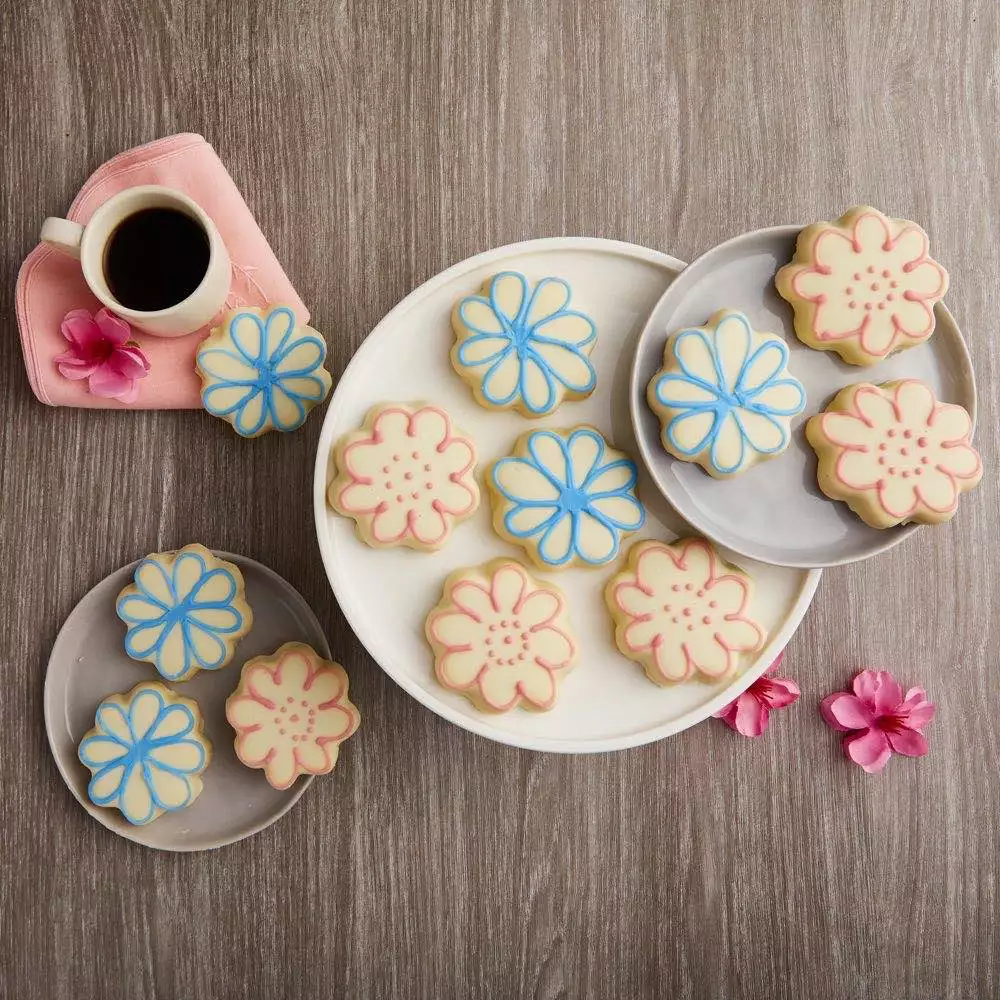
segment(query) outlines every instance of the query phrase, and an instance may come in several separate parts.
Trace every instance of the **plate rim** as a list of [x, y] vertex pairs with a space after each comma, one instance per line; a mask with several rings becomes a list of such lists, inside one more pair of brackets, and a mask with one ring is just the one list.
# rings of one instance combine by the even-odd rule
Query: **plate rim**
[[[69, 765], [62, 759], [54, 738], [55, 717], [52, 665], [53, 656], [77, 608], [112, 577], [124, 571], [133, 572], [145, 556], [108, 572], [84, 593], [74, 604], [61, 625], [51, 646], [46, 666], [43, 688], [43, 718], [49, 750], [62, 780], [74, 798], [90, 816], [113, 834], [152, 850], [186, 854], [219, 849], [241, 841], [262, 832], [286, 815], [297, 803], [315, 776], [310, 774], [302, 775], [281, 807], [268, 818], [236, 835], [219, 839], [208, 844], [169, 846], [144, 839], [141, 833], [155, 825], [155, 820], [149, 824], [121, 829], [111, 821], [115, 810], [94, 805], [87, 797], [80, 795], [69, 771]], [[217, 557], [236, 564], [242, 569], [250, 567], [278, 581], [280, 585], [298, 596], [318, 636], [322, 638], [322, 648], [316, 650], [329, 660], [333, 659], [326, 634], [311, 607], [297, 589], [275, 571], [251, 558], [221, 550], [209, 549]]]
[[[756, 561], [791, 569], [825, 569], [866, 561], [884, 553], [900, 544], [925, 525], [912, 522], [885, 532], [885, 541], [873, 550], [861, 555], [847, 556], [823, 562], [805, 561], [776, 561], [764, 558], [760, 554], [745, 551], [730, 540], [721, 538], [704, 523], [697, 510], [685, 504], [679, 506], [670, 489], [665, 487], [655, 467], [645, 435], [639, 428], [645, 414], [646, 383], [642, 382], [639, 370], [639, 354], [641, 345], [654, 335], [653, 319], [664, 300], [675, 287], [672, 282], [653, 308], [637, 340], [629, 378], [629, 411], [636, 443], [647, 472], [663, 499], [691, 526], [706, 537], [738, 554]], [[935, 313], [941, 313], [949, 327], [948, 341], [957, 348], [969, 387], [968, 407], [973, 435], [975, 431], [978, 408], [978, 394], [971, 354], [960, 328], [942, 299], [935, 304]], [[731, 237], [707, 249], [692, 260], [683, 270], [704, 269], [704, 261], [734, 245], [768, 237], [792, 237], [801, 232], [805, 225], [785, 224], [754, 229]], [[859, 367], [859, 373], [871, 370]]]
[[[698, 724], [735, 699], [768, 669], [772, 662], [794, 634], [815, 593], [822, 571], [817, 568], [793, 567], [806, 575], [782, 626], [759, 654], [758, 665], [738, 677], [733, 684], [700, 706], [667, 723], [636, 733], [587, 741], [504, 732], [492, 726], [488, 714], [472, 717], [444, 703], [430, 702], [426, 692], [404, 672], [389, 668], [372, 652], [355, 625], [357, 612], [342, 581], [339, 585], [335, 554], [323, 527], [328, 515], [326, 502], [327, 472], [333, 441], [333, 424], [342, 406], [345, 384], [367, 354], [376, 349], [380, 334], [400, 315], [457, 277], [495, 261], [517, 255], [553, 251], [591, 251], [615, 254], [680, 273], [688, 265], [672, 255], [634, 243], [597, 237], [563, 236], [519, 241], [475, 254], [454, 264], [417, 286], [386, 313], [356, 350], [339, 379], [327, 407], [316, 450], [313, 483], [314, 523], [324, 570], [338, 605], [354, 636], [381, 670], [423, 707], [460, 728], [499, 743], [528, 750], [564, 754], [584, 754], [617, 751], [656, 742]], [[787, 623], [794, 620], [797, 624], [790, 628]]]

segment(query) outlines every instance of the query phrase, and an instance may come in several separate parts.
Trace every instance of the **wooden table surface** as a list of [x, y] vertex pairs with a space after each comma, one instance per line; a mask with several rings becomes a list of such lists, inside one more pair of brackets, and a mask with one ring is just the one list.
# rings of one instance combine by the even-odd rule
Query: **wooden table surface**
[[[641, 997], [976, 998], [1000, 995], [1000, 798], [997, 359], [1000, 294], [995, 261], [1000, 215], [1000, 17], [988, 0], [676, 0], [660, 3], [345, 2], [160, 2], [36, 0], [0, 11], [0, 110], [8, 131], [0, 157], [0, 216], [4, 221], [0, 387], [0, 564], [3, 568], [0, 721], [0, 997], [362, 997]], [[753, 742], [712, 721], [659, 744], [610, 755], [569, 758], [505, 748], [459, 730], [422, 708], [381, 672], [351, 634], [328, 589], [314, 540], [309, 485], [321, 414], [295, 435], [246, 443], [198, 413], [47, 410], [30, 395], [14, 318], [14, 276], [45, 215], [63, 213], [91, 169], [120, 150], [181, 130], [204, 132], [219, 152], [330, 345], [335, 378], [379, 318], [416, 285], [465, 256], [511, 241], [551, 234], [589, 234], [633, 241], [687, 258], [745, 229], [832, 216], [860, 201], [924, 223], [953, 278], [948, 303], [966, 334], [979, 377], [979, 443], [989, 477], [949, 526], [925, 530], [878, 560], [828, 572], [785, 661], [804, 698]], [[47, 655], [60, 624], [89, 586], [139, 555], [196, 540], [262, 560], [297, 586], [320, 616], [366, 720], [332, 777], [317, 781], [287, 818], [253, 839], [212, 853], [172, 857], [122, 841], [91, 820], [67, 792], [48, 753], [40, 711]], [[939, 708], [925, 760], [894, 759], [877, 778], [849, 764], [815, 709], [820, 698], [868, 664], [925, 687]]]

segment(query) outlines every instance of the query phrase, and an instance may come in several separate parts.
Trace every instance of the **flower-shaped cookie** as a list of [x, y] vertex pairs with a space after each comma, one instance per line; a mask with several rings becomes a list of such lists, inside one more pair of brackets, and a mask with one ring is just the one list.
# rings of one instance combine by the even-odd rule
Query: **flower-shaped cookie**
[[557, 683], [572, 666], [577, 650], [569, 629], [562, 594], [558, 589], [539, 583], [515, 560], [499, 559], [485, 565], [455, 572], [445, 583], [443, 597], [427, 618], [425, 629], [435, 657], [435, 673], [442, 686], [464, 694], [480, 710], [504, 712], [523, 702], [529, 709], [548, 710], [556, 703]]
[[457, 339], [450, 356], [457, 373], [470, 384], [480, 405], [496, 409], [514, 408], [531, 419], [552, 413], [563, 400], [587, 397], [596, 388], [596, 372], [589, 358], [597, 338], [595, 325], [589, 317], [568, 307], [572, 292], [566, 280], [550, 277], [542, 279], [531, 292], [524, 274], [504, 271], [485, 282], [480, 294], [462, 298], [453, 309], [452, 324]]
[[972, 420], [963, 407], [939, 402], [928, 385], [915, 379], [876, 385], [865, 383], [845, 387], [824, 412], [809, 419], [805, 434], [819, 457], [818, 482], [825, 495], [846, 502], [867, 524], [885, 529], [904, 522], [939, 523], [954, 517], [960, 495], [974, 487], [982, 477], [980, 454], [971, 446]]
[[706, 326], [682, 330], [669, 339], [664, 350], [664, 368], [653, 377], [647, 388], [648, 403], [661, 421], [661, 440], [666, 450], [679, 460], [695, 462], [716, 478], [736, 475], [760, 460], [772, 457], [788, 448], [791, 418], [804, 410], [806, 399], [803, 385], [787, 372], [788, 348], [781, 337], [753, 331], [743, 313], [723, 310], [713, 315]]
[[545, 430], [526, 433], [516, 443], [513, 456], [498, 460], [491, 468], [487, 481], [493, 498], [494, 526], [501, 537], [521, 547], [541, 569], [555, 569], [573, 565], [600, 566], [617, 557], [623, 537], [643, 526], [646, 513], [636, 494], [637, 465], [623, 453], [610, 448], [601, 434], [592, 428], [582, 427], [564, 432]]
[[355, 520], [359, 539], [374, 547], [405, 546], [417, 549], [437, 549], [447, 541], [454, 526], [478, 509], [480, 494], [474, 475], [476, 452], [473, 441], [456, 431], [448, 414], [441, 408], [429, 405], [412, 407], [400, 404], [375, 407], [368, 415], [362, 429], [343, 438], [335, 448], [334, 459], [339, 473], [328, 488], [328, 502], [336, 511]]
[[214, 670], [225, 666], [234, 655], [236, 644], [252, 628], [253, 614], [245, 599], [244, 580], [238, 567], [215, 556], [201, 544], [190, 544], [178, 551], [152, 554], [142, 560], [135, 571], [134, 583], [121, 590], [116, 603], [117, 614], [127, 626], [125, 650], [132, 659], [150, 662], [165, 679], [172, 681], [187, 681], [201, 669]]
[[622, 654], [643, 666], [649, 679], [660, 685], [685, 680], [694, 675], [713, 681], [733, 674], [740, 663], [740, 654], [760, 650], [766, 638], [765, 629], [746, 615], [752, 592], [751, 578], [741, 570], [724, 562], [710, 542], [702, 538], [689, 538], [668, 544], [660, 541], [641, 541], [630, 548], [627, 569], [611, 578], [605, 590], [605, 600], [614, 621], [616, 642]]
[[310, 410], [325, 399], [332, 385], [332, 378], [323, 366], [327, 349], [323, 336], [309, 326], [298, 328], [293, 311], [288, 306], [278, 306], [265, 313], [260, 309], [245, 307], [228, 314], [220, 327], [214, 329], [198, 350], [196, 362], [203, 383], [202, 402], [208, 413], [229, 421], [240, 436], [255, 437], [274, 429], [285, 432], [297, 430], [304, 423]]
[[104, 700], [96, 711], [95, 726], [83, 737], [78, 750], [79, 759], [92, 773], [87, 795], [96, 806], [118, 808], [128, 822], [134, 825], [145, 825], [165, 812], [182, 809], [191, 804], [202, 791], [201, 774], [209, 764], [212, 746], [204, 734], [201, 712], [194, 701], [178, 696], [159, 683], [147, 682], [138, 685], [125, 695], [114, 695]]
[[919, 226], [906, 220], [892, 219], [868, 205], [850, 209], [836, 223], [822, 222], [807, 226], [799, 235], [793, 261], [776, 272], [776, 290], [793, 306], [795, 331], [801, 341], [814, 349], [835, 351], [849, 364], [872, 366], [894, 351], [917, 345], [930, 337], [935, 327], [934, 304], [946, 295], [949, 275], [928, 253], [928, 236]]
[[236, 731], [235, 750], [240, 761], [248, 767], [263, 769], [268, 782], [275, 788], [286, 789], [302, 774], [322, 774], [330, 772], [336, 764], [340, 744], [357, 731], [361, 716], [348, 697], [348, 677], [340, 665], [322, 658], [307, 644], [292, 642], [283, 645], [272, 655], [255, 657], [244, 665], [239, 686], [226, 702], [226, 717]]

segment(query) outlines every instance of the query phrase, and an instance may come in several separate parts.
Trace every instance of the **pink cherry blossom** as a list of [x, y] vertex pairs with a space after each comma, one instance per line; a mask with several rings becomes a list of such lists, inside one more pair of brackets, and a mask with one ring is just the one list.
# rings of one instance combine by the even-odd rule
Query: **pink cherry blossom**
[[922, 731], [933, 718], [936, 707], [927, 700], [924, 689], [917, 687], [910, 688], [905, 695], [898, 683], [888, 671], [863, 670], [853, 679], [853, 693], [837, 692], [824, 698], [820, 707], [821, 715], [832, 728], [850, 734], [843, 739], [844, 753], [868, 773], [880, 773], [893, 753], [914, 757], [924, 756], [928, 751], [928, 745]]
[[788, 707], [800, 698], [800, 689], [794, 680], [768, 676], [779, 667], [784, 657], [782, 651], [761, 677], [733, 701], [713, 716], [725, 722], [730, 728], [744, 736], [755, 737], [762, 735], [768, 725], [770, 710]]
[[148, 376], [150, 366], [146, 356], [134, 341], [130, 341], [131, 331], [129, 324], [103, 307], [94, 317], [85, 309], [72, 310], [64, 317], [60, 328], [63, 336], [70, 343], [70, 349], [54, 358], [61, 376], [71, 380], [87, 379], [90, 393], [98, 396], [117, 399], [126, 403], [134, 401], [138, 394], [138, 380]]

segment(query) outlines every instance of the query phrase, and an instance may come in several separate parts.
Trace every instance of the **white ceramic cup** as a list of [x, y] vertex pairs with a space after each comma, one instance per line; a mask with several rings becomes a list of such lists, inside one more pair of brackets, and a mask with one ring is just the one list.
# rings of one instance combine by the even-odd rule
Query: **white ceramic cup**
[[[85, 226], [56, 216], [47, 218], [41, 229], [41, 241], [80, 260], [84, 277], [93, 294], [110, 310], [144, 332], [164, 337], [179, 337], [195, 331], [207, 324], [224, 306], [231, 286], [231, 267], [229, 255], [218, 231], [209, 217], [197, 203], [180, 192], [163, 186], [145, 185], [127, 189], [113, 196], [98, 207]], [[198, 222], [209, 240], [209, 259], [206, 273], [197, 288], [186, 298], [166, 308], [154, 311], [129, 309], [117, 300], [109, 287], [104, 271], [104, 258], [109, 239], [122, 221], [137, 212], [150, 208], [170, 208], [181, 212]]]

